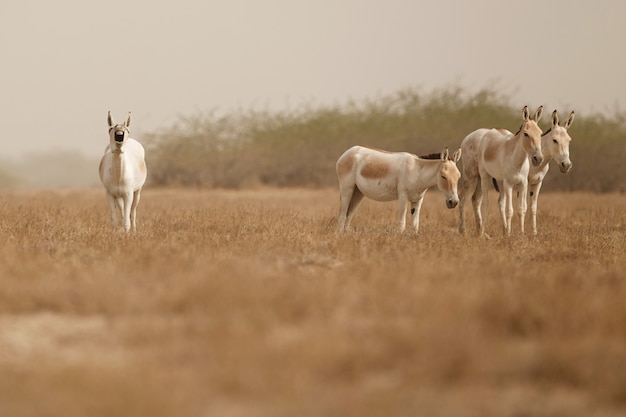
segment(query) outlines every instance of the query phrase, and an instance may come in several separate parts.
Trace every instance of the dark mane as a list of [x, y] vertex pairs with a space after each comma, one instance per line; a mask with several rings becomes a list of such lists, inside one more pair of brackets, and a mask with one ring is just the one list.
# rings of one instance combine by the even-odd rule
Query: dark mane
[[433, 160], [441, 159], [441, 153], [430, 153], [432, 154], [420, 155], [419, 157], [420, 159], [424, 159]]
[[548, 130], [541, 134], [543, 135], [540, 136], [544, 136], [550, 133], [551, 132], [551, 128], [548, 129]]

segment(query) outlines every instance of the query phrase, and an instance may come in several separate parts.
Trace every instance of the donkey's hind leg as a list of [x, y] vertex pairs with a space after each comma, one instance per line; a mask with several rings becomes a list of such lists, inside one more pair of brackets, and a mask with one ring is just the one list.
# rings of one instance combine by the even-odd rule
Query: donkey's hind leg
[[475, 203], [476, 218], [479, 231], [479, 236], [481, 237], [490, 238], [486, 233], [486, 224], [488, 217], [489, 211], [488, 207], [489, 203], [489, 189], [492, 179], [487, 172], [481, 172], [480, 179], [480, 197], [477, 197]]
[[355, 184], [351, 184], [347, 185], [340, 183], [340, 199], [338, 219], [338, 228], [340, 232], [345, 230], [349, 224], [347, 220], [351, 210], [352, 200], [354, 195], [357, 188]]
[[476, 229], [479, 234], [481, 229], [483, 225], [482, 206], [483, 198], [483, 193], [482, 184], [480, 180], [478, 180], [476, 186], [475, 191], [472, 197], [472, 205], [474, 214]]
[[476, 177], [468, 175], [467, 177], [462, 176], [460, 181], [459, 204], [459, 232], [464, 235], [466, 231], [465, 220], [465, 207], [466, 201], [468, 196], [472, 196], [472, 200], [473, 200], [476, 187], [478, 181]]
[[119, 200], [117, 199], [107, 191], [106, 193], [106, 197], [110, 212], [110, 221], [113, 228], [117, 228], [118, 224], [117, 213]]
[[348, 230], [350, 227], [351, 221], [357, 208], [363, 199], [364, 195], [355, 185], [347, 212], [346, 227]]

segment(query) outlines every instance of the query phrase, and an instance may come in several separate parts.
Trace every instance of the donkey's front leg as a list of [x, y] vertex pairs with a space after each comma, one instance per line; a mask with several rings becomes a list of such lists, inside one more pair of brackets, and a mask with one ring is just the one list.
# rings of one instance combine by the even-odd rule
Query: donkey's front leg
[[513, 194], [514, 188], [511, 184], [504, 180], [503, 185], [505, 198], [505, 202], [504, 206], [505, 210], [505, 218], [504, 231], [505, 235], [509, 236], [511, 232], [511, 227], [513, 212]]
[[508, 201], [507, 197], [508, 195], [507, 190], [503, 183], [502, 183], [498, 197], [498, 206], [502, 225], [504, 233], [507, 234], [508, 226], [509, 222], [508, 218], [507, 205]]
[[536, 222], [537, 210], [538, 198], [540, 190], [542, 185], [542, 181], [538, 182], [538, 183], [529, 185], [530, 195], [531, 222], [533, 235], [537, 235], [537, 220]]
[[401, 195], [399, 196], [398, 205], [398, 221], [399, 227], [398, 229], [400, 233], [404, 232], [404, 231], [406, 227], [406, 217], [408, 204], [408, 200], [406, 196]]
[[528, 184], [527, 180], [522, 182], [518, 189], [518, 205], [520, 224], [520, 228], [521, 234], [524, 234], [524, 230], [525, 216], [527, 209], [527, 200]]

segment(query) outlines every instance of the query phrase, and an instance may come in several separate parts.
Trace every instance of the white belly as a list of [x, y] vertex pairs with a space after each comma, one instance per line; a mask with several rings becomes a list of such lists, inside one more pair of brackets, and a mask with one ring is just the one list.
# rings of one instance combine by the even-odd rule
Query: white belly
[[368, 179], [361, 176], [357, 176], [357, 182], [356, 184], [360, 191], [368, 198], [378, 201], [392, 201], [398, 199], [398, 186], [396, 181], [392, 179]]

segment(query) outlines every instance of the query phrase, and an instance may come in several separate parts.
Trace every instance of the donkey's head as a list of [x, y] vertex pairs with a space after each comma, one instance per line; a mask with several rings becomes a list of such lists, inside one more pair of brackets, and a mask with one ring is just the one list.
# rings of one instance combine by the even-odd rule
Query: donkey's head
[[446, 206], [451, 209], [455, 208], [459, 202], [458, 191], [458, 184], [461, 174], [456, 164], [459, 160], [461, 156], [461, 151], [460, 147], [449, 159], [449, 153], [448, 148], [445, 148], [441, 153], [441, 161], [437, 185], [440, 190], [444, 193], [446, 200]]
[[540, 106], [532, 117], [530, 117], [529, 111], [527, 106], [524, 106], [522, 115], [523, 117], [523, 122], [518, 133], [522, 138], [525, 149], [533, 165], [537, 166], [541, 164], [544, 158], [541, 148], [541, 134], [542, 132], [538, 125], [540, 119], [543, 112], [543, 106]]
[[568, 173], [572, 166], [572, 163], [569, 157], [569, 147], [571, 140], [567, 130], [573, 122], [574, 118], [574, 111], [571, 112], [569, 117], [564, 126], [560, 126], [557, 110], [554, 110], [552, 114], [552, 125], [550, 129], [543, 134], [543, 139], [542, 148], [545, 154], [557, 162], [562, 173]]
[[131, 119], [131, 113], [129, 112], [125, 121], [123, 124], [115, 124], [112, 119], [110, 111], [109, 110], [107, 119], [108, 121], [110, 141], [110, 147], [112, 151], [121, 150], [123, 146], [129, 137], [129, 127]]

